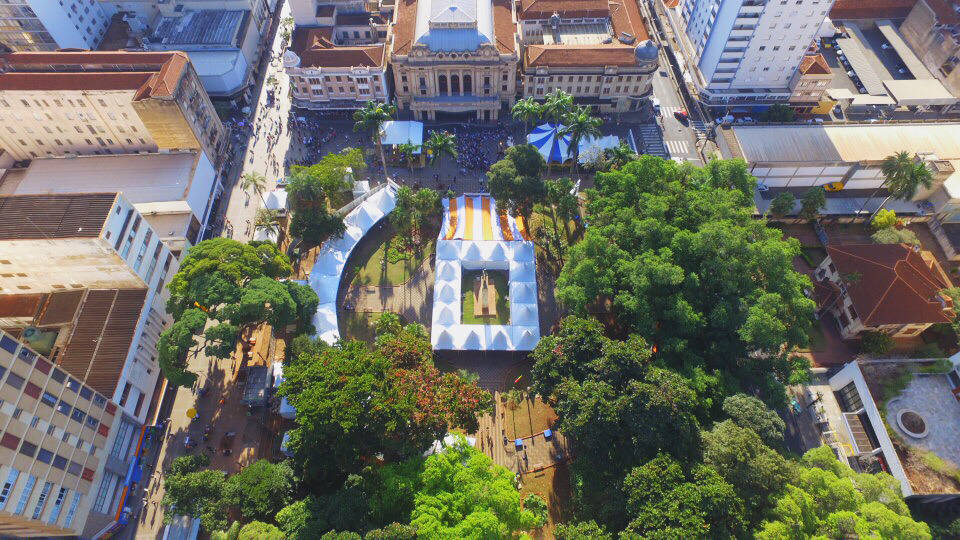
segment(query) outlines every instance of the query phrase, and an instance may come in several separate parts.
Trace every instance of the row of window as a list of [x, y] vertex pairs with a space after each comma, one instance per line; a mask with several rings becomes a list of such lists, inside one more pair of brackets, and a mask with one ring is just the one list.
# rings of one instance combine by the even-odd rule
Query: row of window
[[[38, 479], [35, 475], [27, 475], [16, 506], [12, 512], [16, 515], [22, 515], [25, 511], [36, 486]], [[4, 510], [18, 481], [23, 474], [18, 470], [11, 467], [0, 490], [0, 510]], [[56, 495], [46, 522], [51, 525], [57, 525], [70, 489], [61, 487], [56, 490]], [[47, 502], [54, 487], [52, 482], [44, 482], [31, 514], [33, 520], [40, 520], [43, 515]], [[83, 494], [75, 491], [62, 525], [65, 528], [71, 528], [75, 518], [77, 509], [82, 498]]]

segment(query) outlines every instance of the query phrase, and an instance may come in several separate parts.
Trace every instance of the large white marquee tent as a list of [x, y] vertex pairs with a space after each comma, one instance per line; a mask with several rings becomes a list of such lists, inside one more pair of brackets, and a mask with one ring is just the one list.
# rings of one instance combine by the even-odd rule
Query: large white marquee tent
[[[436, 250], [434, 302], [431, 332], [431, 340], [434, 350], [532, 350], [540, 339], [534, 245], [528, 238], [523, 221], [498, 210], [495, 199], [485, 195], [466, 195], [454, 199], [444, 200], [444, 219]], [[510, 316], [509, 325], [490, 325], [462, 324], [461, 283], [463, 270], [508, 270]]]

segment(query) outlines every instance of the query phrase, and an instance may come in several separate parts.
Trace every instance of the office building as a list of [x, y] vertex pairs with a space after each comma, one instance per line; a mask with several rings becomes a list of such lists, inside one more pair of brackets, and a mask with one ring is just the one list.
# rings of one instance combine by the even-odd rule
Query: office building
[[667, 10], [681, 45], [685, 67], [698, 98], [708, 105], [729, 106], [787, 102], [791, 95], [789, 84], [830, 10], [833, 0], [683, 0]]
[[0, 43], [15, 51], [52, 51], [63, 48], [95, 49], [101, 40], [109, 25], [109, 19], [98, 1], [91, 0], [0, 0]]
[[822, 54], [805, 54], [800, 65], [789, 82], [789, 88], [791, 92], [789, 103], [799, 112], [809, 112], [820, 104], [825, 98], [829, 86], [834, 77], [834, 73]]
[[[118, 479], [125, 475], [135, 431], [119, 419], [117, 405], [69, 371], [51, 362], [8, 331], [0, 330], [0, 477], [0, 534], [21, 538], [25, 537], [80, 536], [89, 538], [112, 525], [119, 505]], [[0, 320], [35, 309], [35, 304], [17, 296], [2, 296], [0, 300]], [[60, 313], [58, 301], [44, 317], [56, 318]]]
[[576, 104], [596, 107], [602, 113], [637, 111], [652, 91], [651, 78], [658, 68], [659, 49], [650, 39], [637, 3], [602, 0], [585, 2], [565, 0], [519, 0], [516, 6], [524, 52], [522, 64], [523, 96], [538, 99], [555, 90], [562, 90], [573, 95]]
[[216, 167], [220, 164], [221, 151], [226, 143], [223, 127], [188, 57], [182, 52], [147, 53], [117, 52], [0, 53], [0, 146], [16, 161], [48, 156], [122, 154], [184, 150], [197, 150]]

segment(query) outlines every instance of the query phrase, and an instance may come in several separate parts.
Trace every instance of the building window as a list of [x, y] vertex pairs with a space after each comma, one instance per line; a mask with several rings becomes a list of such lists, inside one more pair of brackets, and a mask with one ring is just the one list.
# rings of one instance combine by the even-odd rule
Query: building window
[[5, 482], [0, 490], [0, 511], [4, 508], [14, 484], [15, 485], [20, 473], [17, 469], [11, 469]]
[[75, 492], [69, 509], [64, 523], [64, 528], [69, 528], [71, 527], [80, 501], [82, 497], [82, 493], [78, 492]]
[[109, 472], [105, 472], [95, 499], [93, 510], [104, 515], [109, 512], [108, 497], [113, 490], [113, 488], [117, 482], [118, 478], [116, 474]]
[[62, 507], [65, 498], [68, 492], [68, 489], [64, 487], [60, 487], [59, 491], [57, 496], [48, 521], [48, 524], [52, 525], [56, 523], [59, 517]]
[[126, 403], [129, 397], [130, 392], [132, 387], [130, 382], [126, 382], [121, 395], [119, 404], [122, 408]]
[[132, 438], [134, 428], [133, 424], [125, 420], [121, 419], [121, 423], [118, 429], [118, 432], [111, 450], [110, 455], [119, 459], [123, 459]]
[[37, 477], [29, 475], [14, 512], [15, 515], [21, 515], [25, 509], [27, 502], [28, 502], [36, 483]]

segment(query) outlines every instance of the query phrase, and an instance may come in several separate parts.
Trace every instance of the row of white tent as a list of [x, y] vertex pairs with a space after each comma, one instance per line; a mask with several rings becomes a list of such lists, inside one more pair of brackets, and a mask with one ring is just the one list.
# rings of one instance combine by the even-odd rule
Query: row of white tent
[[335, 304], [341, 278], [347, 259], [362, 237], [381, 219], [395, 208], [397, 187], [391, 182], [371, 195], [345, 216], [346, 230], [342, 237], [325, 243], [322, 247], [308, 279], [310, 285], [318, 295], [320, 303], [313, 322], [317, 335], [326, 342], [332, 344], [340, 338]]
[[[532, 350], [540, 339], [534, 245], [528, 241], [500, 241], [438, 240], [435, 274], [434, 302], [431, 333], [431, 342], [435, 350]], [[463, 270], [508, 270], [508, 295], [510, 314], [509, 325], [492, 325], [462, 324], [462, 280]]]

